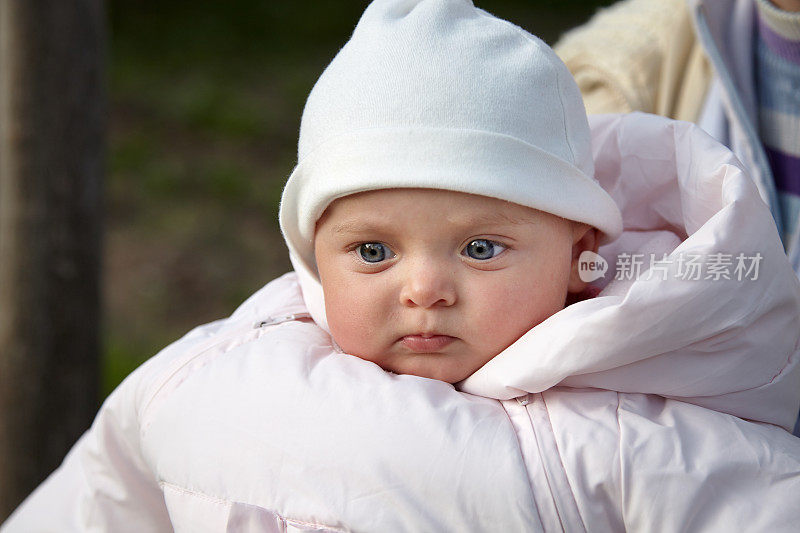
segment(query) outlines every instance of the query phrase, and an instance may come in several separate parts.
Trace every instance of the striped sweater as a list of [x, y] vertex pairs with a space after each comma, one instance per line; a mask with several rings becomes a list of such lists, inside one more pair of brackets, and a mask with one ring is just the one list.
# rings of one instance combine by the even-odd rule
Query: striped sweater
[[788, 248], [795, 240], [800, 218], [800, 13], [790, 13], [777, 8], [767, 0], [758, 0], [758, 42], [756, 56], [756, 72], [759, 106], [758, 112], [760, 135], [770, 161], [779, 195], [784, 232], [783, 239]]

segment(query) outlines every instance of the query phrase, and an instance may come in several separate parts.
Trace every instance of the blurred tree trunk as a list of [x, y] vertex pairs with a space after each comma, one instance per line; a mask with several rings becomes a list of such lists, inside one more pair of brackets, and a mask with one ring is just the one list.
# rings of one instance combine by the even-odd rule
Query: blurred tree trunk
[[0, 0], [0, 523], [62, 460], [67, 450], [90, 424], [98, 403], [99, 311], [102, 176], [104, 172], [106, 113], [105, 74], [106, 24], [103, 0]]

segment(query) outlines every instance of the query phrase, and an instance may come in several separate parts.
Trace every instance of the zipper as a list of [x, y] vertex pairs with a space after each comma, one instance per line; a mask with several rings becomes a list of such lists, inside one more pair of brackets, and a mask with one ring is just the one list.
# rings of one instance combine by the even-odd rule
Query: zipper
[[258, 329], [279, 324], [285, 322], [311, 318], [310, 313], [304, 312], [299, 313], [289, 314], [275, 317], [271, 317], [257, 322], [253, 325], [253, 329]]

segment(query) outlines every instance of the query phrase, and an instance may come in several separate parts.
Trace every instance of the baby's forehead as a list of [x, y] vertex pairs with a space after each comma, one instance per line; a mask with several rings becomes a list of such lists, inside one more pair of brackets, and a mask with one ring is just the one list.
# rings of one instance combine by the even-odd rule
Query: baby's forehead
[[407, 220], [420, 220], [431, 224], [478, 225], [502, 225], [509, 226], [522, 225], [535, 226], [550, 222], [554, 219], [563, 220], [555, 215], [502, 199], [456, 191], [438, 189], [404, 188], [392, 188], [367, 191], [350, 195], [334, 200], [325, 210], [318, 224], [333, 219], [337, 230], [357, 228], [359, 224], [368, 220], [385, 224]]

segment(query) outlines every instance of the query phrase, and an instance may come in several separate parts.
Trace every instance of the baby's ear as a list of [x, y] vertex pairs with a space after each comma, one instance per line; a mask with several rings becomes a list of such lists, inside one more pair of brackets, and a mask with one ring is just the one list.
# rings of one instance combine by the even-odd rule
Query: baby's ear
[[580, 277], [579, 272], [579, 257], [585, 251], [590, 251], [597, 253], [599, 243], [598, 232], [595, 228], [586, 224], [577, 222], [572, 222], [573, 240], [571, 266], [568, 288], [568, 293], [580, 293], [587, 287], [588, 283], [583, 281]]

